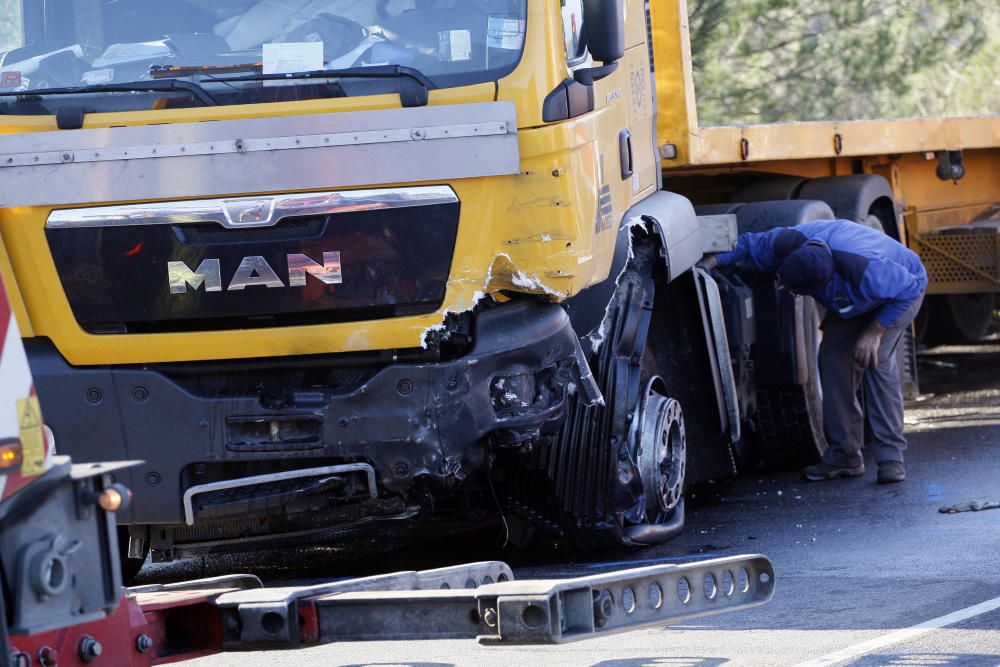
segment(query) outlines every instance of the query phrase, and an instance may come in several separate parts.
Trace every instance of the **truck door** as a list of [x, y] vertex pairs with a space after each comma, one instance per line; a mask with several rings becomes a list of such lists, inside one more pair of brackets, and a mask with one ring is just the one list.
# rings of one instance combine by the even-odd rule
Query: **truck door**
[[[647, 34], [648, 0], [625, 0], [626, 51], [617, 71], [594, 84], [595, 109], [603, 112], [597, 116], [601, 173], [602, 195], [611, 199], [616, 211], [623, 212], [655, 190], [659, 183], [659, 165], [655, 140], [655, 108], [651, 78], [651, 58]], [[583, 26], [583, 0], [562, 0], [562, 15], [568, 65], [573, 68], [589, 66]]]
[[659, 163], [655, 133], [656, 125], [655, 100], [652, 82], [652, 55], [648, 41], [649, 37], [648, 24], [649, 0], [626, 0], [626, 51], [623, 63], [626, 85], [624, 96], [628, 109], [628, 127], [631, 158], [631, 190], [633, 201], [641, 199], [649, 195], [659, 185]]

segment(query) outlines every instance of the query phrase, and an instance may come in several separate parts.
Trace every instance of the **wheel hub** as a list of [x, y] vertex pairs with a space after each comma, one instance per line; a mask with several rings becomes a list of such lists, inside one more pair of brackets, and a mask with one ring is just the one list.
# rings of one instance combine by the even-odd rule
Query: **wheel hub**
[[657, 377], [647, 383], [638, 430], [637, 461], [645, 497], [647, 514], [650, 520], [655, 522], [658, 518], [673, 511], [682, 497], [686, 468], [686, 437], [682, 410], [679, 402], [666, 396], [659, 390], [662, 383]]

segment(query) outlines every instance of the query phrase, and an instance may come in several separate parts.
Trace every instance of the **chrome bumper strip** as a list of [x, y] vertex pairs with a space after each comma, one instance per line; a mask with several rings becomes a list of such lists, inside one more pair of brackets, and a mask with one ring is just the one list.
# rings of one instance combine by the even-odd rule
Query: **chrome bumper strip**
[[449, 186], [414, 187], [318, 192], [244, 198], [193, 200], [56, 210], [51, 213], [46, 224], [48, 229], [216, 223], [230, 229], [269, 227], [288, 217], [307, 217], [359, 211], [366, 211], [457, 203], [458, 198]]

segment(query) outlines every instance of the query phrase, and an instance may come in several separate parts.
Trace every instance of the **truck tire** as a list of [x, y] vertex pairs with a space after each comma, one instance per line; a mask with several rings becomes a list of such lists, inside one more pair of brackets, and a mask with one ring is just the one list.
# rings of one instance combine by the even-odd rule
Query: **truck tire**
[[827, 447], [823, 427], [822, 391], [819, 382], [818, 356], [819, 338], [818, 325], [819, 319], [818, 306], [811, 299], [807, 299], [810, 314], [807, 320], [816, 324], [812, 327], [805, 327], [805, 348], [813, 353], [808, 356], [808, 381], [804, 384], [788, 384], [759, 387], [757, 394], [757, 419], [759, 430], [758, 453], [767, 468], [777, 470], [797, 469], [818, 462]]
[[561, 450], [583, 447], [580, 454], [592, 460], [595, 468], [587, 474], [591, 488], [579, 490], [589, 502], [577, 504], [561, 521], [571, 543], [581, 551], [658, 544], [680, 533], [684, 524], [683, 490], [687, 460], [685, 427], [679, 403], [667, 395], [666, 387], [658, 375], [654, 357], [649, 350], [650, 323], [655, 297], [654, 263], [658, 256], [650, 239], [637, 232], [633, 257], [617, 280], [617, 286], [596, 338], [590, 337], [592, 370], [605, 398], [605, 405], [592, 407], [574, 406], [563, 432]]
[[922, 341], [929, 346], [952, 344], [970, 344], [977, 343], [984, 339], [989, 332], [993, 323], [996, 304], [995, 295], [991, 293], [973, 294], [934, 295], [927, 298], [926, 309], [926, 327]]
[[851, 220], [883, 231], [897, 241], [901, 240], [892, 190], [887, 180], [880, 175], [870, 174], [858, 174], [846, 176], [840, 176], [811, 179], [800, 186], [795, 196], [799, 200], [819, 200], [829, 205], [837, 218]]
[[659, 376], [655, 357], [650, 350], [650, 333], [660, 254], [652, 236], [636, 229], [623, 231], [634, 239], [628, 259], [609, 289], [578, 295], [571, 306], [581, 318], [596, 305], [604, 317], [586, 320], [595, 324], [580, 340], [604, 399], [603, 405], [588, 406], [573, 396], [567, 398], [567, 417], [558, 431], [527, 451], [499, 452], [494, 475], [508, 520], [517, 522], [515, 542], [523, 544], [542, 536], [564, 540], [581, 552], [658, 544], [680, 533], [684, 525], [683, 491], [687, 466], [686, 435], [682, 409]]
[[[822, 400], [818, 363], [820, 308], [811, 298], [794, 296], [776, 291], [773, 275], [755, 274], [748, 282], [754, 289], [759, 331], [774, 331], [780, 340], [759, 335], [753, 354], [758, 377], [756, 431], [756, 450], [766, 468], [776, 470], [793, 469], [817, 462], [827, 448], [823, 429]], [[766, 231], [778, 226], [789, 227], [814, 220], [831, 219], [835, 216], [827, 203], [820, 201], [796, 199], [748, 203], [736, 212], [740, 233]], [[801, 299], [801, 328], [788, 318], [795, 311], [794, 299]]]
[[753, 202], [796, 199], [799, 191], [808, 179], [800, 176], [772, 176], [763, 178], [743, 186], [730, 196], [730, 202]]

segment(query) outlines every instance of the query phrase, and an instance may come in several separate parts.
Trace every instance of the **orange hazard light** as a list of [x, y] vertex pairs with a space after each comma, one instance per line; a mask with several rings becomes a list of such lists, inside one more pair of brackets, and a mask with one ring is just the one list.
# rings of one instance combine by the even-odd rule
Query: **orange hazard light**
[[7, 470], [19, 467], [22, 461], [22, 449], [19, 442], [14, 444], [7, 444], [0, 446], [0, 470]]

